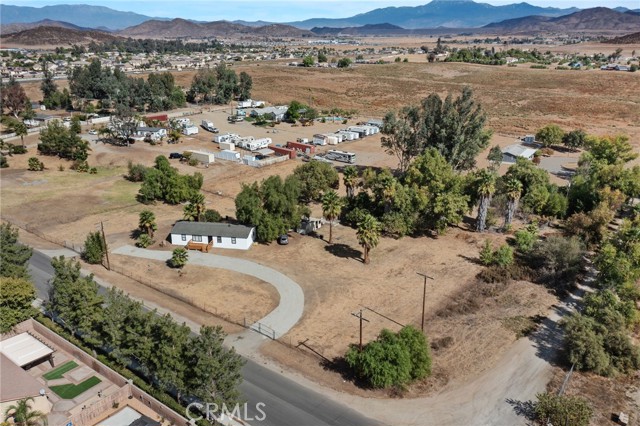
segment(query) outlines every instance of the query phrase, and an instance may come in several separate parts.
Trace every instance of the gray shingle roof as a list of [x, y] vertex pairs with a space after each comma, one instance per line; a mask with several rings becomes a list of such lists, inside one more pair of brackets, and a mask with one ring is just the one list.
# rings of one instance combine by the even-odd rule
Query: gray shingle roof
[[223, 223], [200, 222], [178, 221], [173, 227], [171, 231], [172, 234], [179, 234], [208, 236], [217, 237], [217, 236], [231, 238], [248, 238], [253, 228], [248, 226]]

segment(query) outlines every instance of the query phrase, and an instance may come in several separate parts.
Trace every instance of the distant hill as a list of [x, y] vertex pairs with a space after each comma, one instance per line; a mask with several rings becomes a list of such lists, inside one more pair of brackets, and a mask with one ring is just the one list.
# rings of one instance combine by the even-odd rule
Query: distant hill
[[611, 44], [640, 44], [640, 32], [635, 32], [637, 33], [634, 33], [618, 37], [605, 41], [604, 42], [604, 43]]
[[120, 29], [139, 24], [150, 19], [168, 19], [166, 18], [153, 18], [132, 12], [124, 12], [115, 10], [108, 7], [76, 4], [45, 6], [40, 8], [25, 6], [17, 6], [0, 4], [0, 21], [2, 24], [21, 23], [31, 23], [40, 21], [46, 19], [57, 21], [67, 22], [82, 27], [89, 27], [94, 28], [102, 26], [112, 29]]
[[550, 7], [544, 8], [524, 3], [496, 6], [484, 3], [477, 3], [472, 0], [434, 0], [429, 3], [421, 6], [409, 7], [389, 7], [377, 9], [347, 18], [337, 19], [313, 19], [288, 23], [300, 28], [327, 27], [355, 27], [369, 24], [388, 23], [409, 29], [445, 27], [461, 28], [472, 27], [479, 27], [495, 22], [527, 16], [536, 15], [555, 17], [572, 13], [580, 10], [576, 8], [563, 9]]
[[87, 44], [92, 41], [97, 42], [103, 42], [110, 41], [120, 38], [104, 32], [93, 30], [78, 30], [53, 26], [38, 26], [38, 27], [2, 36], [0, 43], [4, 46], [62, 46], [76, 44]]
[[411, 32], [413, 30], [408, 30], [393, 24], [384, 23], [382, 24], [369, 24], [357, 27], [346, 27], [342, 28], [330, 27], [315, 27], [311, 29], [311, 32], [318, 35], [350, 35], [354, 36], [371, 35], [392, 35], [394, 34], [403, 35]]
[[58, 27], [77, 30], [81, 31], [86, 30], [91, 30], [91, 28], [86, 28], [82, 27], [66, 22], [58, 21], [54, 21], [49, 19], [45, 19], [40, 21], [31, 23], [20, 23], [4, 24], [0, 25], [0, 34], [5, 35], [35, 28], [42, 26]]
[[555, 31], [553, 32], [572, 31], [632, 31], [640, 28], [640, 17], [634, 13], [620, 12], [610, 9], [601, 7], [582, 10], [565, 16], [553, 18], [541, 16], [532, 16], [507, 20], [500, 22], [487, 25], [483, 28], [505, 33]]
[[163, 21], [151, 20], [143, 23], [123, 30], [119, 32], [120, 35], [137, 38], [182, 38], [186, 37], [195, 38], [218, 37], [226, 37], [236, 35], [241, 35], [261, 37], [303, 37], [314, 36], [310, 31], [302, 30], [288, 25], [280, 24], [273, 24], [257, 27], [253, 27], [225, 21], [219, 21], [199, 23], [178, 18], [170, 21]]

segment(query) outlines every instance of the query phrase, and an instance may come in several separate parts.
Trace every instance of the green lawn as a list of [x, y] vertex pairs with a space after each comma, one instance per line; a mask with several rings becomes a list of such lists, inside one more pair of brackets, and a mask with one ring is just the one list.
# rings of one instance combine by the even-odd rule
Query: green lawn
[[48, 387], [55, 393], [59, 396], [64, 399], [72, 399], [94, 386], [101, 382], [101, 380], [95, 376], [93, 376], [76, 385], [74, 384], [68, 384], [53, 386]]
[[47, 380], [53, 380], [62, 378], [65, 373], [72, 370], [79, 365], [74, 361], [70, 361], [66, 363], [43, 375], [43, 378]]

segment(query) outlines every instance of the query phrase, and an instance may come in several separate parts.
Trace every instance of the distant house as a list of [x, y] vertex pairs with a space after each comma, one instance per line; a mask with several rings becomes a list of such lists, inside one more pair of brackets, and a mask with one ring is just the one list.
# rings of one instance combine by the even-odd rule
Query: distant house
[[289, 107], [283, 106], [278, 106], [276, 107], [269, 107], [251, 110], [250, 115], [252, 117], [257, 117], [262, 115], [266, 118], [273, 121], [282, 121]]
[[145, 138], [148, 137], [155, 141], [159, 140], [162, 138], [167, 136], [167, 131], [165, 128], [151, 127], [137, 127], [135, 134], [136, 136]]
[[28, 119], [24, 120], [24, 122], [27, 126], [32, 127], [45, 126], [54, 120], [59, 120], [59, 117], [55, 116], [48, 115], [42, 114], [36, 114], [33, 119]]
[[519, 144], [514, 144], [506, 147], [502, 150], [503, 156], [503, 162], [511, 163], [515, 163], [517, 158], [524, 158], [528, 160], [532, 160], [537, 149], [527, 147]]
[[187, 246], [190, 242], [209, 245], [215, 248], [219, 248], [248, 250], [254, 242], [256, 237], [255, 227], [222, 223], [178, 221], [173, 227], [170, 234], [172, 245]]
[[367, 125], [377, 127], [381, 129], [383, 126], [383, 120], [377, 119], [370, 119], [367, 123]]

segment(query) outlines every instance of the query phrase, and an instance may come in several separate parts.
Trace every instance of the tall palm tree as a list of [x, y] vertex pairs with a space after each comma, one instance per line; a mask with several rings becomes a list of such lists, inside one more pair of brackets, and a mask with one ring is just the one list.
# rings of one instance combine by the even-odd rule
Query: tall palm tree
[[355, 166], [350, 166], [345, 167], [343, 174], [343, 180], [346, 190], [348, 198], [353, 198], [355, 195], [355, 188], [359, 179], [358, 172]]
[[189, 202], [189, 203], [184, 206], [183, 211], [183, 216], [184, 220], [191, 221], [197, 221], [197, 216], [198, 218], [196, 207], [195, 205]]
[[380, 223], [374, 217], [367, 213], [358, 224], [357, 229], [357, 238], [364, 251], [363, 261], [366, 265], [370, 263], [369, 254], [371, 249], [375, 248], [378, 245], [380, 236], [381, 228]]
[[330, 190], [325, 193], [322, 199], [322, 204], [323, 214], [329, 222], [330, 227], [329, 244], [333, 243], [332, 242], [332, 229], [333, 221], [339, 216], [342, 209], [343, 202], [335, 190]]
[[201, 193], [195, 193], [188, 203], [192, 204], [196, 214], [196, 222], [201, 220], [206, 208], [205, 203], [205, 196]]
[[507, 198], [507, 207], [503, 229], [508, 229], [512, 222], [514, 216], [517, 209], [518, 202], [522, 193], [523, 187], [522, 183], [518, 179], [514, 178], [509, 178], [504, 182], [504, 186], [503, 191]]
[[144, 210], [140, 212], [139, 219], [139, 228], [141, 231], [146, 233], [149, 237], [153, 238], [155, 229], [157, 230], [156, 218], [153, 212], [149, 210]]
[[20, 426], [34, 426], [47, 425], [47, 419], [45, 414], [36, 410], [32, 410], [29, 401], [33, 401], [32, 397], [20, 399], [17, 403], [8, 407], [5, 412], [5, 422], [12, 418], [14, 424]]
[[486, 220], [489, 206], [493, 195], [496, 189], [496, 175], [493, 171], [486, 169], [482, 169], [476, 173], [476, 188], [479, 199], [478, 209], [478, 213], [476, 221], [476, 228], [477, 232], [484, 232], [486, 225]]

